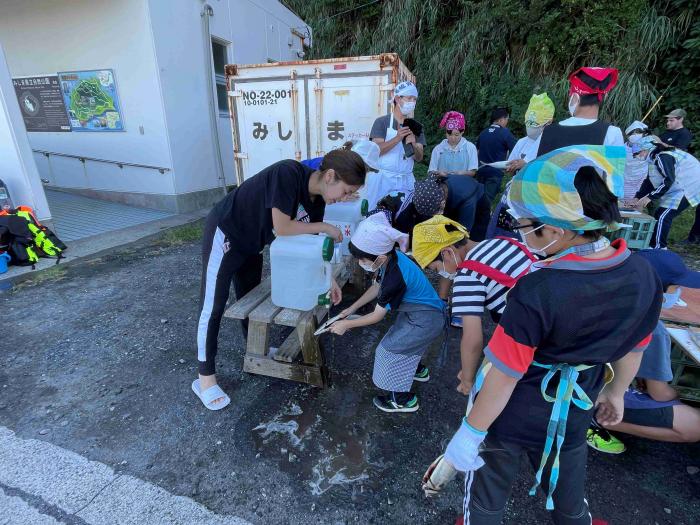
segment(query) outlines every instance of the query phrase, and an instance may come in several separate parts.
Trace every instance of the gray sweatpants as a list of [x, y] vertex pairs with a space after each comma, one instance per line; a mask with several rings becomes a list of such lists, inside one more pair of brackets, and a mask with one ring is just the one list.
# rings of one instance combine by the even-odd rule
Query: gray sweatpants
[[[505, 507], [510, 495], [513, 482], [519, 470], [521, 453], [526, 454], [535, 471], [539, 468], [542, 452], [542, 448], [532, 449], [504, 441], [492, 436], [487, 436], [483, 446], [484, 450], [480, 455], [486, 464], [475, 472], [468, 472], [466, 476], [464, 506], [464, 525], [498, 525], [502, 523]], [[554, 509], [551, 513], [552, 521], [558, 525], [590, 525], [592, 520], [584, 494], [585, 475], [588, 444], [584, 443], [572, 449], [562, 449], [560, 456], [560, 470], [557, 485], [553, 495]], [[550, 469], [548, 465], [543, 472], [541, 489], [547, 492]], [[553, 451], [550, 457], [550, 464], [554, 457]]]

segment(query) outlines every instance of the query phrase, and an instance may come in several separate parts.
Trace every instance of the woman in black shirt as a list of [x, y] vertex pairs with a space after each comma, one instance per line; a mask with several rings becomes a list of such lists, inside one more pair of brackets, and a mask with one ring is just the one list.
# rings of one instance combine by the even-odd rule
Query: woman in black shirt
[[[199, 378], [193, 382], [192, 389], [208, 409], [219, 410], [228, 405], [230, 399], [216, 383], [215, 366], [219, 328], [232, 281], [237, 299], [242, 297], [260, 283], [262, 271], [262, 250], [277, 236], [324, 233], [338, 242], [342, 241], [342, 234], [335, 226], [322, 222], [326, 204], [334, 203], [355, 192], [364, 184], [366, 169], [363, 159], [355, 152], [344, 150], [333, 150], [325, 156], [319, 170], [315, 170], [293, 160], [285, 160], [275, 163], [247, 180], [216, 205], [208, 216], [203, 237], [203, 270], [201, 294], [202, 303], [197, 335]], [[336, 305], [341, 299], [341, 292], [335, 281], [331, 290], [332, 300]], [[243, 332], [247, 338], [247, 322], [243, 320]]]

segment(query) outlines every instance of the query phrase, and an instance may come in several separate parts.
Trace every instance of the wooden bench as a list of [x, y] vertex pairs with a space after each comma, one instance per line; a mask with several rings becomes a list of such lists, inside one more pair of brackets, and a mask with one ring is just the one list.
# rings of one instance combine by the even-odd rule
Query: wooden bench
[[673, 371], [673, 378], [670, 384], [677, 390], [680, 398], [686, 400], [696, 402], [700, 402], [700, 388], [687, 385], [683, 386], [679, 386], [679, 381], [684, 374], [693, 370], [695, 374], [700, 375], [700, 348], [698, 345], [697, 337], [694, 337], [689, 333], [690, 327], [675, 325], [665, 322], [666, 328], [671, 338], [672, 346], [671, 360]]
[[[328, 313], [328, 307], [317, 307], [310, 311], [303, 311], [278, 307], [272, 303], [270, 278], [267, 278], [247, 294], [230, 306], [224, 314], [225, 317], [241, 320], [248, 319], [248, 335], [243, 370], [247, 372], [301, 382], [324, 388], [329, 385], [330, 375], [325, 363], [324, 352], [318, 337], [313, 335], [320, 322]], [[357, 288], [363, 285], [364, 276], [356, 262], [350, 257], [346, 257], [339, 263], [333, 265], [333, 275], [341, 289], [350, 280]], [[271, 325], [285, 326], [295, 328], [276, 351], [270, 352], [269, 341]], [[301, 353], [301, 363], [296, 359]]]

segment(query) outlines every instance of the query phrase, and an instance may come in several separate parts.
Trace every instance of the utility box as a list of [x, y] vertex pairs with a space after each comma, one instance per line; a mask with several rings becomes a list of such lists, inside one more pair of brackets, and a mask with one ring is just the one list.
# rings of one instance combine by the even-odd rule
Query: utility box
[[375, 119], [389, 113], [395, 85], [406, 80], [415, 81], [415, 77], [394, 53], [371, 56], [247, 65], [226, 65], [228, 98], [234, 149], [234, 159], [239, 183], [257, 173], [274, 162], [284, 159], [302, 160], [321, 156], [351, 140], [367, 139]]

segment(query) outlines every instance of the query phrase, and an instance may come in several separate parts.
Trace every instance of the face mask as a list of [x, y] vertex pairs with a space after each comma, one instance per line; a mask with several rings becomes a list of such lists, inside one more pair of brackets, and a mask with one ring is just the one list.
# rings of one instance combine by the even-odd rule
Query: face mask
[[[452, 273], [446, 271], [446, 269], [444, 261], [442, 261], [443, 267], [442, 271], [438, 271], [438, 274], [445, 279], [454, 280], [457, 274], [457, 271], [456, 271]], [[459, 264], [455, 255], [451, 250], [451, 254], [455, 262], [455, 265], [458, 266]]]
[[413, 112], [416, 106], [416, 102], [412, 101], [405, 101], [407, 102], [402, 102], [404, 103], [400, 105], [400, 109], [401, 113], [405, 116], [407, 116]]
[[681, 290], [679, 286], [673, 293], [663, 293], [663, 301], [662, 308], [670, 308], [677, 304], [679, 300], [681, 295]]
[[640, 141], [643, 137], [641, 133], [636, 133], [629, 135], [628, 140], [630, 144], [634, 144]]
[[526, 236], [544, 227], [544, 223], [526, 233], [524, 233], [520, 230], [518, 230], [521, 240], [528, 250], [534, 255], [544, 257], [548, 257], [548, 255], [545, 250], [550, 247], [558, 241], [556, 239], [551, 242], [542, 248], [533, 248], [527, 243]]
[[569, 100], [568, 105], [568, 110], [571, 116], [574, 117], [575, 115], [576, 110], [578, 106], [579, 98], [576, 94], [572, 94]]
[[543, 127], [541, 126], [532, 126], [534, 127], [527, 126], [526, 129], [526, 133], [529, 138], [533, 140], [537, 139], [542, 133], [543, 131]]
[[375, 264], [376, 264], [379, 257], [377, 257], [377, 259], [368, 265], [363, 263], [362, 261], [359, 261], [359, 266], [364, 270], [369, 273], [373, 273], [377, 272], [377, 271], [381, 265], [378, 265], [375, 269]]

